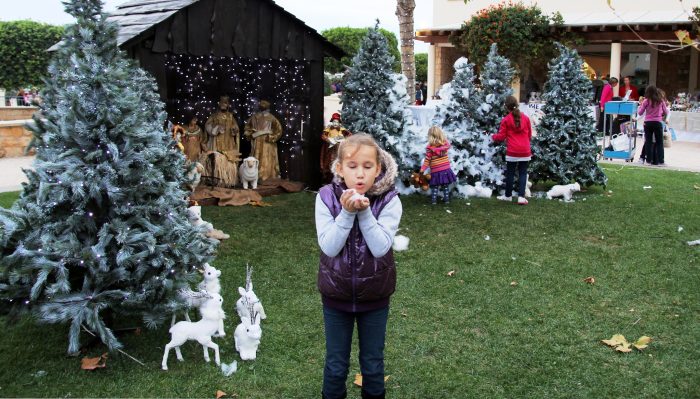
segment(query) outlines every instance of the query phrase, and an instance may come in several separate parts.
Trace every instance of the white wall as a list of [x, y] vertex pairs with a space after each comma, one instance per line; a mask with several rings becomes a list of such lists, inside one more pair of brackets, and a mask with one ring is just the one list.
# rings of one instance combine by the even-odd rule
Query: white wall
[[[459, 24], [468, 19], [476, 12], [489, 6], [500, 3], [500, 1], [488, 0], [469, 0], [466, 5], [463, 0], [433, 0], [433, 27], [440, 27]], [[606, 0], [587, 0], [579, 1], [557, 0], [520, 0], [527, 6], [537, 4], [544, 13], [549, 15], [556, 11], [563, 14], [572, 13], [588, 14], [594, 12], [609, 14], [611, 20], [616, 18], [608, 6]], [[636, 12], [640, 14], [652, 11], [663, 11], [659, 14], [667, 15], [669, 11], [683, 12], [683, 7], [689, 12], [695, 7], [700, 6], [700, 0], [683, 0], [682, 2], [675, 0], [611, 0], [612, 5], [618, 13]]]

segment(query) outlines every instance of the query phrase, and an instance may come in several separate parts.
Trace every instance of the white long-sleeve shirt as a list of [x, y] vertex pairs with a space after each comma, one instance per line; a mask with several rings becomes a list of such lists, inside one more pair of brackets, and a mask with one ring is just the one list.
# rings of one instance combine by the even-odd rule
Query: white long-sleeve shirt
[[382, 210], [378, 218], [374, 217], [369, 207], [361, 212], [348, 212], [343, 208], [337, 217], [333, 218], [332, 213], [317, 194], [315, 208], [315, 217], [318, 241], [322, 251], [328, 256], [332, 257], [336, 256], [342, 251], [357, 216], [360, 230], [373, 256], [380, 257], [386, 254], [392, 246], [394, 237], [398, 229], [402, 213], [402, 205], [398, 196], [394, 197]]

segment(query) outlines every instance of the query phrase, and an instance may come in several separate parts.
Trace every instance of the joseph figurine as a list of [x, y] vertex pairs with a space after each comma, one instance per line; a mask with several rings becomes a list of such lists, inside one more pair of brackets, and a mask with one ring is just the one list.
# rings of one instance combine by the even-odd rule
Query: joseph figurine
[[218, 104], [219, 109], [210, 116], [206, 122], [205, 129], [208, 135], [207, 151], [212, 151], [219, 152], [225, 155], [230, 161], [235, 163], [238, 159], [240, 147], [239, 138], [240, 131], [237, 121], [233, 115], [229, 110], [230, 106], [230, 101], [228, 96], [221, 96]]
[[205, 167], [207, 175], [218, 178], [220, 187], [232, 187], [236, 185], [238, 171], [237, 164], [240, 154], [239, 129], [238, 122], [230, 111], [230, 101], [228, 96], [221, 96], [218, 105], [219, 109], [210, 116], [206, 122], [205, 129], [208, 137], [205, 153], [201, 156], [200, 161]]
[[268, 101], [262, 100], [259, 105], [259, 112], [252, 115], [245, 125], [244, 135], [251, 141], [251, 155], [258, 159], [259, 163], [259, 178], [263, 181], [267, 179], [280, 177], [280, 172], [277, 148], [277, 141], [282, 137], [282, 126], [278, 119], [269, 112], [270, 104]]

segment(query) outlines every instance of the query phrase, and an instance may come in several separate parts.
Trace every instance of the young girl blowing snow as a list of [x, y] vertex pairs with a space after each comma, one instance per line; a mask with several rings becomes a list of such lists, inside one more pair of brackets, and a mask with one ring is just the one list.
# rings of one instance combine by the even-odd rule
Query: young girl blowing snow
[[429, 184], [431, 189], [431, 204], [437, 204], [438, 189], [442, 188], [443, 192], [443, 199], [444, 203], [448, 204], [450, 200], [450, 184], [456, 181], [456, 177], [451, 168], [448, 152], [450, 144], [447, 140], [443, 131], [438, 126], [432, 126], [428, 132], [428, 145], [426, 148], [426, 156], [420, 170], [421, 174], [428, 168], [430, 168], [430, 180]]
[[525, 192], [526, 188], [528, 164], [531, 159], [531, 149], [530, 142], [532, 135], [531, 125], [528, 117], [520, 113], [518, 100], [512, 96], [508, 96], [505, 101], [505, 107], [508, 114], [501, 120], [499, 132], [491, 137], [497, 142], [506, 141], [506, 164], [507, 162], [505, 195], [497, 197], [499, 200], [511, 201], [514, 177], [516, 166], [519, 173], [518, 204], [523, 205], [527, 205], [528, 201], [525, 197]]
[[316, 199], [315, 214], [318, 242], [321, 249], [318, 277], [318, 288], [322, 297], [326, 343], [326, 353], [323, 381], [322, 398], [334, 399], [346, 397], [346, 384], [354, 325], [357, 322], [359, 342], [359, 362], [363, 378], [362, 398], [384, 398], [384, 347], [390, 295], [395, 291], [396, 271], [391, 246], [401, 218], [402, 208], [394, 183], [397, 173], [396, 163], [388, 153], [379, 148], [375, 141], [367, 134], [356, 134], [339, 143], [338, 156], [331, 167], [336, 176], [334, 182], [321, 188]]

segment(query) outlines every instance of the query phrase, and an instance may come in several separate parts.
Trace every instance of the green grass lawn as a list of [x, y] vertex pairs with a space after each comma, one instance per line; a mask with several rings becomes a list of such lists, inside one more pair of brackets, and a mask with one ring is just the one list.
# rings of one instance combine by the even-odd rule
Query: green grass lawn
[[[400, 233], [411, 238], [409, 251], [397, 253], [398, 285], [391, 305], [386, 352], [387, 391], [391, 398], [700, 398], [700, 247], [689, 247], [685, 241], [700, 239], [700, 179], [700, 174], [608, 165], [609, 186], [578, 194], [574, 203], [533, 199], [527, 207], [484, 199], [454, 201], [450, 207], [428, 205], [427, 196], [403, 196], [404, 213]], [[106, 368], [92, 372], [80, 371], [80, 359], [66, 357], [67, 326], [39, 325], [25, 319], [0, 331], [0, 397], [212, 397], [218, 389], [242, 398], [319, 398], [324, 351], [321, 303], [315, 286], [318, 254], [313, 217], [314, 194], [300, 193], [265, 199], [274, 206], [262, 208], [245, 207], [205, 208], [203, 217], [233, 236], [221, 245], [215, 266], [221, 268], [228, 336], [218, 340], [224, 363], [237, 359], [232, 336], [236, 321], [237, 286], [244, 284], [246, 262], [254, 266], [255, 291], [263, 301], [268, 318], [263, 324], [263, 337], [256, 361], [239, 363], [239, 371], [226, 379], [214, 365], [204, 363], [201, 348], [189, 342], [183, 349], [184, 363], [178, 363], [171, 352], [168, 373], [160, 370], [163, 346], [170, 340], [166, 328], [124, 336], [125, 351], [146, 363], [146, 368], [117, 353], [110, 355]], [[618, 333], [632, 340], [646, 334], [654, 340], [644, 352], [618, 353], [599, 342]], [[0, 204], [8, 207], [18, 195], [0, 193]], [[349, 398], [360, 397], [349, 377]], [[104, 349], [98, 346], [90, 350], [89, 356], [99, 355]], [[357, 360], [352, 361], [351, 374], [359, 372]], [[582, 281], [594, 275], [594, 286]], [[41, 370], [48, 372], [42, 378], [34, 374]], [[120, 323], [127, 326], [135, 323], [126, 319]]]

